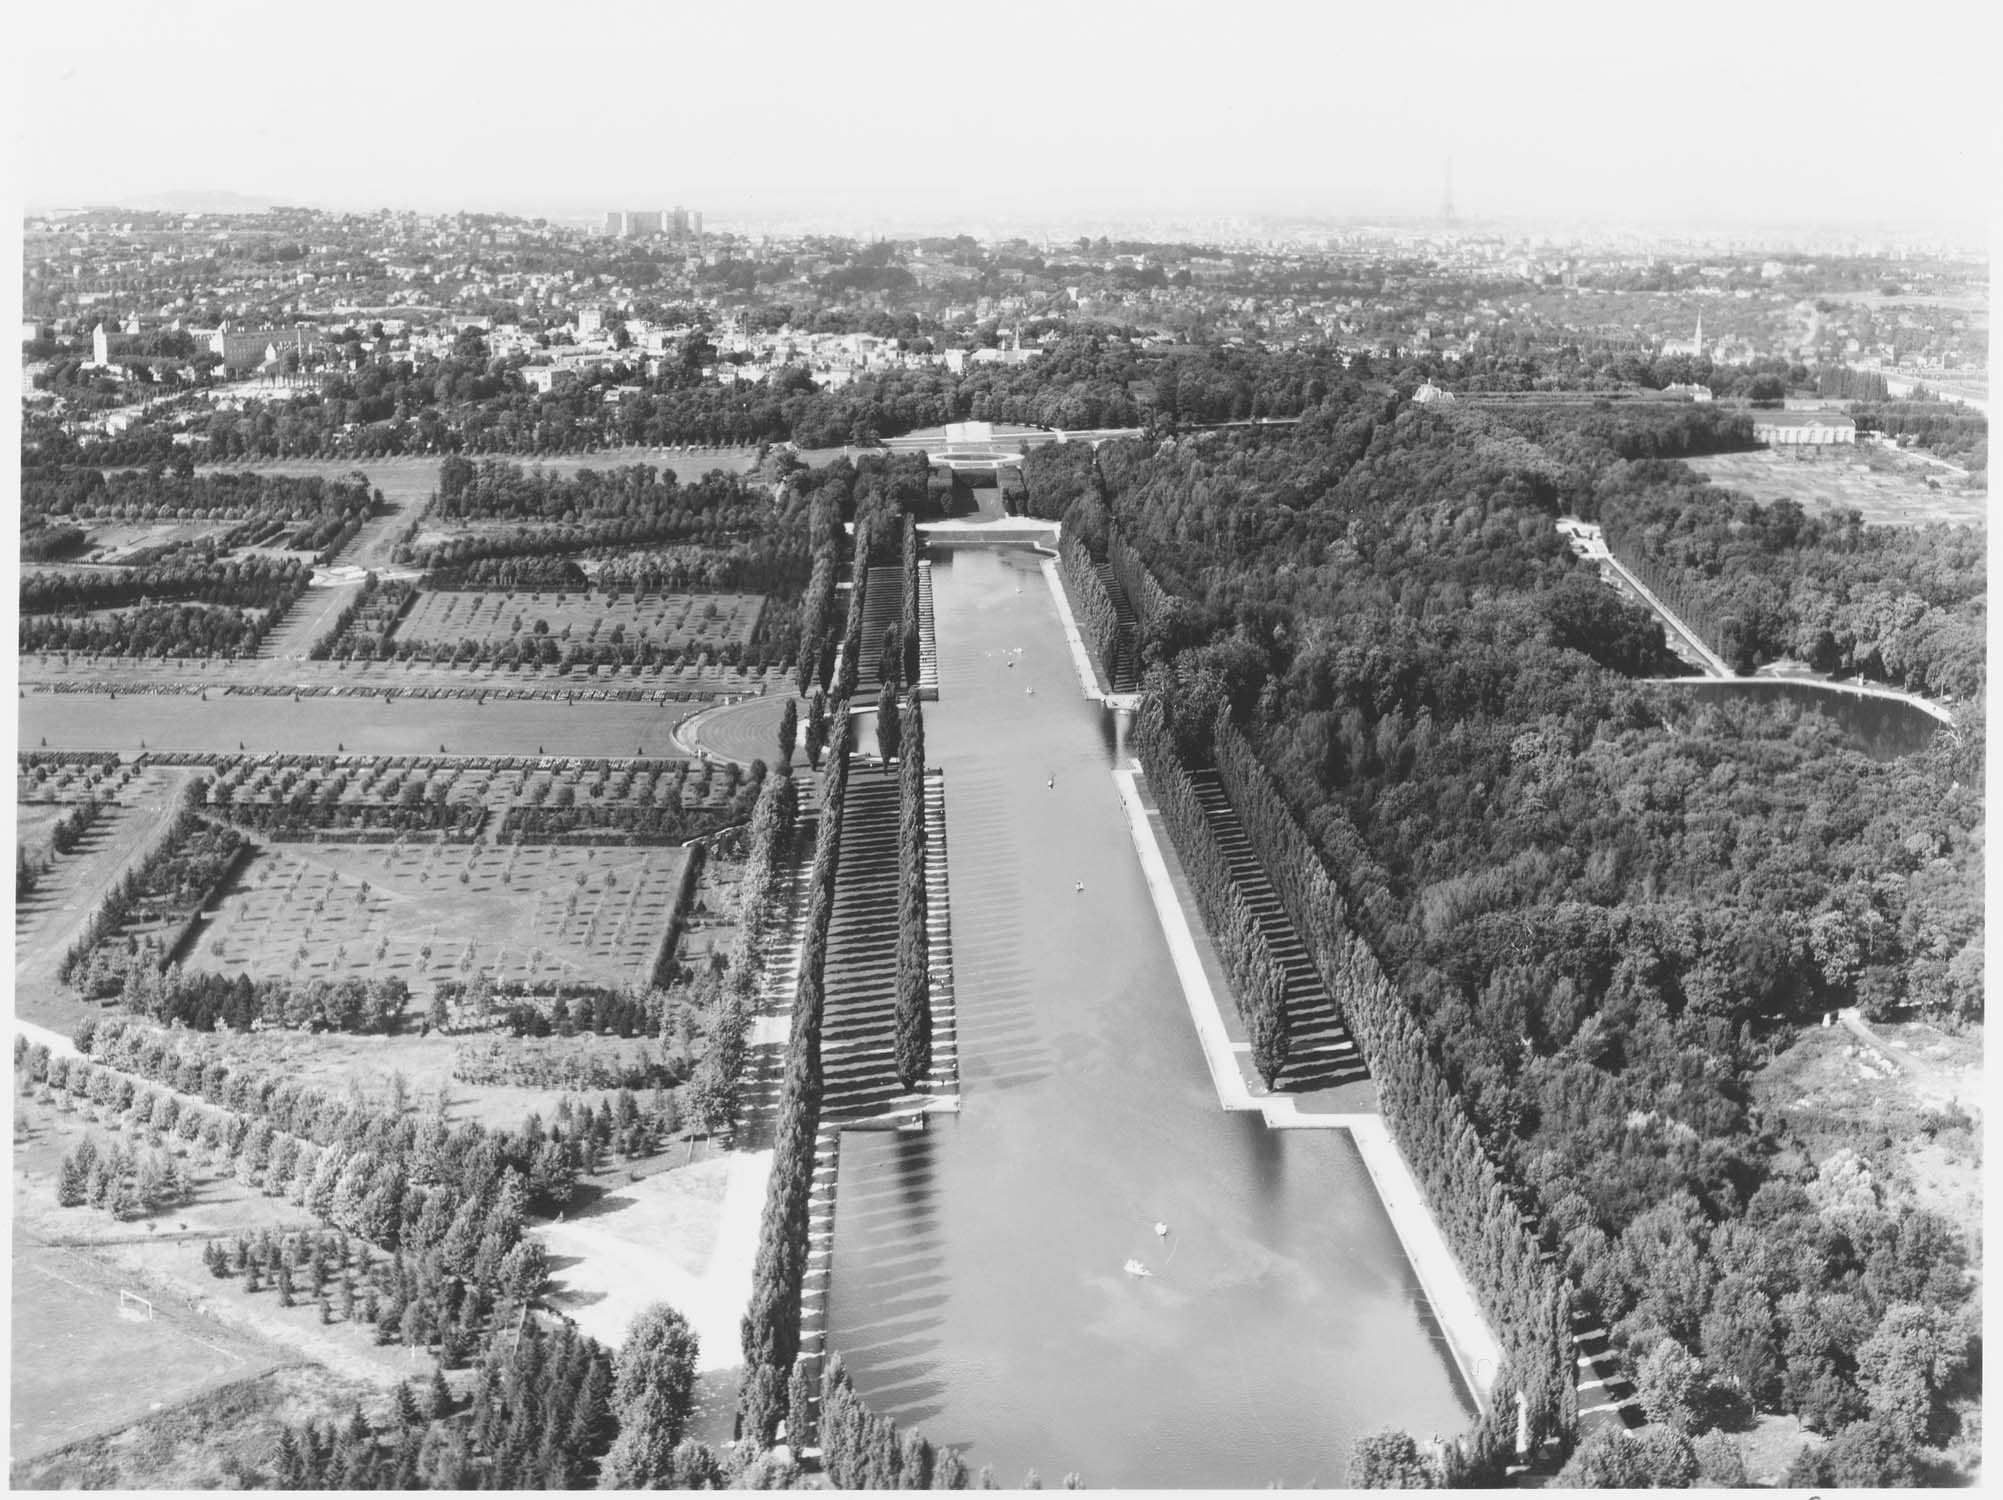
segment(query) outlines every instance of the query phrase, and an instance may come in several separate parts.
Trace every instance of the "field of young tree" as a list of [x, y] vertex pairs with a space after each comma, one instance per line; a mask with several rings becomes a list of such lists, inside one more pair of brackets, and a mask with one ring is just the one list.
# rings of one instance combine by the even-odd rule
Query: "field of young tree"
[[616, 986], [653, 972], [671, 925], [685, 856], [679, 849], [428, 844], [384, 847], [285, 845], [260, 851], [203, 926], [186, 961], [190, 968], [305, 978], [400, 978], [422, 1012], [442, 979], [549, 985], [570, 979]]

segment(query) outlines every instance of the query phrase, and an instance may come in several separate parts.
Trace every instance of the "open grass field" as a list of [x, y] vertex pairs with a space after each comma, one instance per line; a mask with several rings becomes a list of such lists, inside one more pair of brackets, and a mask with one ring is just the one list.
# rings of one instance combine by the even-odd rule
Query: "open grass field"
[[[783, 686], [765, 696], [707, 711], [678, 731], [677, 739], [690, 747], [744, 765], [761, 759], [773, 766], [779, 754], [778, 729], [787, 701], [795, 704], [798, 723], [803, 726], [807, 716], [806, 704]], [[796, 730], [795, 765], [805, 765], [804, 729]]]
[[107, 1431], [217, 1385], [256, 1376], [273, 1366], [269, 1353], [180, 1307], [155, 1303], [155, 1317], [146, 1322], [120, 1316], [120, 1286], [145, 1292], [149, 1289], [90, 1253], [47, 1245], [17, 1232], [13, 1254], [10, 1445], [15, 1461]]
[[69, 855], [58, 857], [36, 891], [17, 905], [15, 920], [14, 1006], [21, 1017], [67, 1032], [90, 1009], [54, 980], [57, 966], [68, 945], [78, 937], [101, 898], [127, 866], [164, 832], [187, 770], [148, 767], [119, 789], [117, 807], [101, 815]]
[[187, 960], [189, 966], [304, 978], [399, 977], [422, 1005], [441, 979], [575, 980], [617, 985], [648, 976], [660, 951], [684, 854], [679, 848], [444, 845], [391, 846], [286, 844], [264, 846], [199, 931]]
[[71, 810], [67, 805], [51, 803], [24, 803], [16, 803], [16, 840], [19, 847], [33, 851], [44, 850], [49, 846], [55, 825]]
[[83, 523], [89, 537], [78, 558], [96, 563], [115, 564], [127, 562], [135, 556], [165, 547], [187, 545], [211, 537], [219, 537], [241, 524], [237, 521], [218, 518], [180, 521], [106, 521]]
[[[119, 1284], [154, 1300], [157, 1321], [241, 1354], [248, 1369], [309, 1360], [374, 1388], [431, 1369], [428, 1357], [377, 1343], [369, 1324], [335, 1315], [322, 1324], [317, 1303], [303, 1294], [291, 1308], [282, 1307], [271, 1285], [252, 1293], [241, 1275], [216, 1280], [201, 1263], [202, 1244], [268, 1230], [275, 1234], [316, 1228], [318, 1223], [304, 1207], [239, 1181], [225, 1156], [171, 1138], [154, 1147], [151, 1136], [106, 1109], [79, 1102], [67, 1110], [38, 1098], [16, 1104], [26, 1146], [15, 1155], [12, 1207], [18, 1247], [31, 1244], [86, 1257], [113, 1281], [112, 1303]], [[120, 1143], [137, 1152], [168, 1149], [193, 1186], [188, 1202], [123, 1222], [104, 1208], [56, 1206], [54, 1184], [61, 1156], [89, 1137], [101, 1150]], [[23, 1361], [16, 1321], [15, 1368]]]
[[1857, 509], [1868, 523], [1914, 526], [1937, 522], [1980, 525], [1987, 521], [1987, 494], [1948, 482], [1929, 489], [1925, 477], [1926, 466], [1915, 460], [1890, 458], [1878, 465], [1866, 461], [1861, 450], [1841, 456], [1802, 461], [1774, 449], [1757, 452], [1713, 455], [1685, 460], [1690, 467], [1716, 484], [1768, 504], [1787, 497], [1812, 513], [1825, 513], [1837, 507]]
[[9, 1479], [20, 1489], [108, 1489], [153, 1492], [261, 1487], [268, 1483], [281, 1431], [309, 1420], [326, 1421], [344, 1415], [370, 1388], [315, 1365], [303, 1364], [276, 1369], [209, 1389], [111, 1433], [77, 1441], [38, 1455], [16, 1455]]
[[[212, 690], [207, 701], [194, 694], [148, 694], [137, 711], [123, 691], [115, 701], [102, 693], [32, 693], [19, 701], [20, 743], [32, 747], [44, 739], [50, 749], [106, 749], [112, 751], [246, 752], [411, 754], [624, 756], [673, 753], [670, 730], [702, 702], [569, 702], [562, 698], [484, 704], [476, 698], [387, 699], [379, 696], [323, 695], [295, 701], [285, 696], [224, 695]], [[356, 686], [408, 688], [422, 680], [397, 668], [345, 675]], [[572, 677], [577, 694], [589, 692], [595, 679]], [[633, 679], [642, 686], [666, 679]]]
[[619, 637], [634, 641], [649, 641], [677, 651], [692, 643], [701, 648], [718, 649], [730, 643], [750, 644], [764, 601], [758, 594], [684, 594], [662, 593], [604, 595], [587, 592], [494, 592], [423, 592], [413, 603], [395, 632], [398, 639], [414, 642], [455, 644], [463, 640], [503, 642], [512, 636], [546, 634], [571, 645]]

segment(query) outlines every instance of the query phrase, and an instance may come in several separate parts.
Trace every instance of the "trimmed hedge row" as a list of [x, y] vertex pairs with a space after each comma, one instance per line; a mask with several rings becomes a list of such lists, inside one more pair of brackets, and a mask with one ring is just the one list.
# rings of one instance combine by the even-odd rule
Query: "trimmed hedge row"
[[706, 851], [702, 843], [690, 843], [678, 877], [667, 925], [650, 972], [650, 983], [656, 987], [664, 987], [672, 980], [680, 933], [693, 903], [698, 877]]
[[826, 686], [823, 666], [826, 659], [837, 563], [835, 547], [830, 545], [817, 552], [802, 604], [800, 630], [800, 651], [796, 671], [796, 680], [801, 696], [806, 696], [816, 683]]
[[1073, 529], [1062, 534], [1059, 551], [1065, 581], [1078, 616], [1078, 622], [1086, 644], [1103, 669], [1110, 675], [1118, 642], [1119, 621], [1117, 608], [1099, 573], [1089, 549]]
[[1107, 559], [1141, 627], [1145, 641], [1152, 642], [1166, 619], [1181, 608], [1179, 602], [1160, 585], [1135, 549], [1128, 543], [1116, 525], [1108, 525]]
[[918, 562], [922, 546], [919, 540], [914, 516], [907, 514], [904, 521], [903, 538], [903, 568], [901, 610], [901, 624], [902, 678], [907, 688], [915, 689], [920, 674], [919, 575]]
[[836, 683], [831, 698], [845, 702], [852, 697], [858, 679], [866, 594], [869, 575], [868, 557], [873, 542], [869, 520], [858, 520], [851, 572], [853, 579]]
[[900, 1082], [907, 1089], [918, 1087], [930, 1072], [932, 1057], [932, 1020], [930, 992], [927, 871], [926, 782], [922, 711], [914, 694], [902, 708], [902, 756], [900, 762], [900, 898], [898, 964], [894, 1048]]

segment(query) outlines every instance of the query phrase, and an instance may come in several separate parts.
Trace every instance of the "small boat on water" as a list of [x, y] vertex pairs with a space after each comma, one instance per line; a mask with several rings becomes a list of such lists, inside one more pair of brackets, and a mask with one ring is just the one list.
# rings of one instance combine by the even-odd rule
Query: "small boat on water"
[[1124, 1269], [1128, 1275], [1138, 1277], [1148, 1277], [1153, 1274], [1142, 1262], [1134, 1258], [1130, 1258], [1125, 1262]]

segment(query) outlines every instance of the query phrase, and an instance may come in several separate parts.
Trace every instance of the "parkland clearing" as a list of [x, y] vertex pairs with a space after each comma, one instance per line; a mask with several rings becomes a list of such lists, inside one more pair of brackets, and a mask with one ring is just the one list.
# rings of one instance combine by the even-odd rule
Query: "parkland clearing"
[[[504, 457], [25, 472], [17, 802], [14, 1476], [18, 1485], [788, 1485], [949, 1488], [1072, 1474], [1098, 1486], [1682, 1481], [1972, 1473], [1981, 1027], [1982, 534], [1950, 513], [1880, 524], [1924, 487], [1899, 466], [1822, 472], [1815, 504], [1734, 413], [1680, 403], [1443, 405], [1379, 378], [1270, 366], [1272, 424], [1219, 420], [1030, 441], [970, 424], [855, 453], [746, 449], [707, 467], [644, 451], [528, 467]], [[1701, 647], [1705, 684], [1670, 649], [1664, 623]], [[1125, 355], [1081, 337], [1080, 368]]]

